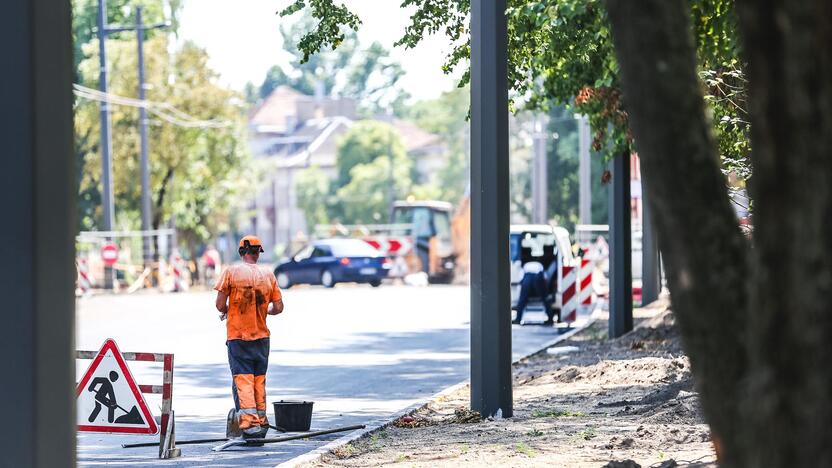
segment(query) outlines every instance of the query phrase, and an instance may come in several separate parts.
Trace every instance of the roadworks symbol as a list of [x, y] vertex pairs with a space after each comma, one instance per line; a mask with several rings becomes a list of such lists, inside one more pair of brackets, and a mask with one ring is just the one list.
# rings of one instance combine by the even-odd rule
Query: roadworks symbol
[[158, 433], [158, 427], [121, 353], [113, 340], [108, 338], [94, 359], [76, 388], [78, 430], [89, 432], [153, 434]]

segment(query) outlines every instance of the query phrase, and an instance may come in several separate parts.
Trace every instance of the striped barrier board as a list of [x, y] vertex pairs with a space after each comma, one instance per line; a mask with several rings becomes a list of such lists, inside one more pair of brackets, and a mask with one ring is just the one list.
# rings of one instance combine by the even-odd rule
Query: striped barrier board
[[363, 240], [370, 245], [378, 250], [383, 254], [389, 256], [400, 256], [407, 255], [412, 248], [411, 240], [407, 237], [399, 236], [372, 236], [370, 237], [365, 237]]
[[593, 298], [592, 281], [593, 266], [591, 260], [581, 258], [581, 265], [579, 275], [579, 294], [578, 301], [581, 307], [591, 306]]
[[82, 258], [78, 258], [76, 263], [78, 272], [78, 287], [84, 295], [85, 294], [90, 293], [92, 288], [94, 284], [94, 280], [91, 274], [90, 274], [88, 265], [86, 259]]
[[173, 273], [174, 287], [174, 292], [183, 292], [187, 291], [188, 287], [184, 277], [184, 262], [179, 255], [173, 255], [171, 259], [171, 264]]
[[[139, 390], [145, 394], [162, 394], [159, 454], [159, 458], [172, 458], [178, 451], [175, 447], [175, 438], [172, 405], [172, 395], [174, 360], [174, 354], [162, 353], [124, 352], [120, 354], [125, 361], [154, 362], [159, 362], [163, 364], [163, 372], [162, 385], [138, 385]], [[77, 350], [75, 359], [95, 359], [100, 351], [89, 351]]]
[[561, 320], [564, 322], [574, 322], [577, 317], [577, 311], [578, 301], [577, 288], [578, 284], [577, 279], [578, 268], [574, 266], [564, 266], [562, 269], [563, 282], [562, 283], [564, 288], [562, 292]]

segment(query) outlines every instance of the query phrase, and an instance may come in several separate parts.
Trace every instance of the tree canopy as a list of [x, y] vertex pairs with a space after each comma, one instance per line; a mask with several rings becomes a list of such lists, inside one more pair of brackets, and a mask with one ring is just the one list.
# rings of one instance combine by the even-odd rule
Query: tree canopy
[[[606, 10], [602, 0], [509, 0], [507, 12], [508, 26], [508, 78], [514, 108], [541, 109], [563, 106], [589, 116], [593, 132], [593, 148], [608, 156], [635, 148], [621, 96], [619, 69], [612, 42]], [[736, 185], [742, 187], [751, 174], [749, 159], [749, 127], [745, 105], [745, 81], [740, 57], [733, 2], [728, 0], [692, 0], [689, 11], [694, 30], [700, 74], [708, 90], [707, 96], [724, 171], [735, 175]], [[443, 68], [449, 72], [462, 66], [465, 70], [460, 85], [468, 83], [467, 62], [470, 57], [470, 34], [468, 20], [471, 0], [402, 0], [402, 7], [416, 7], [409, 24], [395, 45], [416, 47], [427, 34], [443, 33], [454, 46], [446, 58]], [[289, 15], [309, 6], [313, 16], [320, 19], [319, 26], [309, 29], [297, 43], [305, 58], [327, 48], [337, 48], [343, 35], [362, 24], [360, 18], [342, 6], [335, 8], [332, 0], [298, 0], [280, 14]]]
[[[175, 215], [180, 236], [195, 245], [229, 226], [233, 196], [243, 187], [241, 177], [247, 155], [242, 123], [243, 113], [238, 94], [217, 85], [217, 74], [208, 67], [208, 56], [204, 50], [187, 41], [169, 56], [169, 43], [165, 35], [156, 33], [145, 42], [145, 76], [148, 100], [172, 106], [187, 115], [181, 119], [196, 119], [224, 123], [217, 128], [201, 128], [188, 125], [182, 126], [150, 113], [149, 148], [154, 228], [158, 227]], [[138, 107], [111, 104], [113, 177], [117, 229], [139, 229], [140, 214]], [[78, 98], [75, 108], [76, 151], [78, 159], [80, 230], [99, 229], [101, 220], [100, 195], [101, 171], [99, 102]], [[135, 33], [107, 40], [109, 71], [109, 92], [114, 95], [131, 97], [136, 95], [138, 87]], [[81, 46], [83, 60], [78, 63], [78, 81], [90, 87], [98, 87], [98, 42], [93, 39]], [[129, 11], [124, 5], [110, 1], [111, 10], [123, 15]]]
[[287, 69], [279, 65], [271, 66], [259, 88], [259, 99], [265, 99], [277, 86], [286, 85], [306, 95], [339, 96], [353, 98], [359, 103], [359, 115], [368, 118], [391, 111], [401, 114], [405, 100], [410, 96], [395, 85], [404, 73], [400, 64], [390, 57], [389, 51], [376, 41], [363, 48], [353, 30], [345, 32], [336, 49], [307, 56], [298, 46], [306, 32], [315, 27], [317, 21], [308, 13], [289, 25], [281, 26], [282, 46], [291, 58]]

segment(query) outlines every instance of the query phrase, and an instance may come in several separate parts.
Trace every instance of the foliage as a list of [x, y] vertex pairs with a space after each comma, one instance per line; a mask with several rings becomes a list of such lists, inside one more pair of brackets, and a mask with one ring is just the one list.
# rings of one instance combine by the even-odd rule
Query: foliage
[[[549, 184], [548, 196], [548, 217], [571, 232], [579, 220], [579, 135], [578, 122], [570, 111], [560, 106], [551, 109], [549, 113], [549, 134], [557, 135], [557, 139], [551, 139], [547, 149], [547, 168]], [[607, 188], [601, 181], [601, 176], [606, 168], [603, 160], [600, 155], [591, 153], [590, 164], [590, 181], [592, 223], [607, 224], [608, 200]]]
[[308, 55], [300, 48], [304, 35], [317, 24], [315, 18], [307, 14], [287, 26], [280, 26], [283, 48], [292, 57], [287, 71], [279, 65], [271, 66], [259, 88], [259, 99], [265, 99], [277, 86], [286, 85], [304, 94], [330, 96], [338, 95], [355, 99], [359, 104], [359, 115], [368, 118], [392, 109], [400, 111], [404, 101], [410, 96], [395, 86], [404, 73], [401, 65], [390, 57], [389, 51], [376, 41], [366, 48], [362, 48], [354, 31], [344, 32], [336, 50], [321, 51], [313, 55]]
[[394, 164], [391, 171], [389, 155], [377, 156], [370, 162], [355, 165], [350, 171], [350, 182], [338, 188], [336, 192], [340, 217], [346, 223], [382, 223], [387, 222], [392, 199], [401, 198], [408, 193], [412, 183], [410, 176], [410, 161], [402, 155], [393, 157]]
[[392, 154], [396, 163], [402, 160], [407, 159], [404, 146], [397, 131], [392, 125], [377, 121], [361, 121], [352, 126], [350, 130], [346, 132], [338, 143], [336, 167], [337, 171], [337, 184], [339, 188], [348, 184], [352, 178], [352, 171], [355, 166], [371, 163], [380, 156], [388, 156]]
[[347, 29], [356, 30], [361, 23], [360, 19], [343, 5], [336, 5], [330, 0], [298, 0], [280, 12], [280, 16], [288, 16], [301, 10], [309, 4], [313, 17], [320, 19], [312, 33], [305, 34], [298, 43], [298, 48], [302, 53], [302, 63], [309, 62], [312, 51], [317, 52], [330, 45], [334, 50], [345, 41], [347, 34], [343, 31]]
[[395, 86], [398, 81], [404, 74], [404, 70], [398, 62], [390, 58], [390, 53], [378, 42], [373, 42], [368, 48], [357, 54], [348, 73], [347, 82], [341, 93], [345, 96], [352, 97], [362, 104], [362, 116], [369, 117], [383, 113], [390, 108], [401, 111], [404, 100], [410, 96], [405, 92], [398, 90]]
[[[335, 176], [332, 180], [318, 168], [313, 167], [302, 171], [297, 181], [298, 205], [303, 211], [310, 226], [336, 221], [346, 224], [387, 222], [391, 201], [413, 195], [419, 197], [432, 196], [436, 193], [427, 187], [417, 186], [413, 183], [413, 163], [408, 157], [398, 132], [392, 125], [378, 121], [358, 121], [341, 138], [338, 143]], [[393, 163], [391, 171], [391, 155]]]
[[330, 179], [318, 166], [313, 166], [298, 173], [295, 184], [295, 188], [297, 199], [297, 206], [304, 212], [306, 221], [308, 226], [314, 226], [318, 224], [326, 224], [330, 223], [328, 206], [329, 204], [328, 196], [331, 192], [330, 183]]
[[[208, 68], [206, 52], [188, 41], [170, 56], [165, 36], [158, 35], [145, 42], [147, 100], [168, 103], [198, 119], [213, 119], [231, 122], [229, 127], [205, 129], [182, 127], [151, 117], [149, 129], [149, 150], [154, 213], [153, 227], [175, 216], [180, 235], [185, 240], [198, 241], [207, 239], [216, 232], [227, 229], [230, 222], [233, 195], [243, 188], [242, 174], [247, 162], [242, 123], [242, 110], [234, 103], [240, 99], [236, 94], [217, 85], [217, 74]], [[138, 108], [112, 105], [112, 146], [114, 198], [117, 219], [129, 219], [123, 228], [138, 229], [140, 206], [138, 124]], [[81, 201], [79, 208], [81, 229], [98, 229], [101, 216], [99, 188], [101, 180], [99, 102], [78, 99], [75, 110], [76, 147], [78, 151]], [[137, 90], [135, 39], [108, 40], [108, 59], [111, 71], [109, 89], [112, 94], [135, 97]], [[94, 40], [83, 47], [88, 58], [79, 63], [79, 70], [84, 82], [97, 86], [98, 66], [97, 45]], [[135, 214], [124, 217], [121, 213]]]
[[[140, 5], [143, 9], [143, 22], [147, 24], [155, 24], [167, 21], [172, 25], [165, 31], [176, 32], [178, 28], [178, 16], [183, 4], [181, 0], [106, 0], [107, 24], [130, 26], [135, 25], [135, 7]], [[71, 0], [73, 14], [72, 21], [74, 64], [77, 80], [81, 79], [78, 68], [81, 62], [90, 57], [84, 46], [91, 42], [97, 45], [97, 28], [98, 0]], [[126, 40], [135, 39], [135, 32], [128, 31], [110, 34], [107, 39]], [[159, 30], [148, 30], [145, 38], [149, 38], [164, 33]], [[165, 18], [165, 2], [169, 7], [170, 17]], [[82, 84], [87, 83], [77, 81]]]
[[406, 117], [426, 131], [440, 136], [448, 149], [447, 164], [440, 172], [438, 178], [438, 196], [431, 198], [457, 203], [462, 198], [468, 183], [468, 127], [466, 119], [470, 103], [470, 90], [465, 87], [442, 93], [438, 98], [418, 102], [412, 105], [407, 111]]
[[[629, 131], [626, 109], [620, 92], [618, 66], [613, 51], [606, 12], [601, 0], [509, 0], [507, 12], [508, 26], [508, 81], [515, 107], [545, 109], [562, 104], [589, 116], [593, 131], [593, 147], [608, 156], [633, 148], [633, 142]], [[742, 72], [735, 30], [733, 3], [727, 0], [693, 0], [690, 4], [699, 59], [710, 93], [709, 101], [716, 119], [715, 128], [725, 168], [740, 178], [740, 183], [750, 175], [748, 129], [741, 106], [734, 98], [744, 94], [744, 81], [737, 78]], [[428, 34], [443, 32], [453, 45], [443, 68], [448, 71], [465, 66], [470, 56], [469, 0], [402, 0], [402, 7], [414, 7], [409, 24], [397, 45], [414, 48]], [[319, 51], [321, 45], [337, 46], [337, 41], [322, 28], [312, 28], [304, 38], [316, 38], [299, 44], [306, 55]], [[323, 4], [332, 5], [332, 0], [318, 0], [313, 15], [327, 21], [336, 19]], [[713, 79], [728, 80], [733, 88], [716, 89]], [[346, 27], [354, 27], [361, 22], [353, 17]], [[466, 71], [460, 84], [467, 83], [470, 76]], [[306, 2], [300, 0], [294, 5], [299, 10]], [[348, 14], [339, 10], [341, 18]]]

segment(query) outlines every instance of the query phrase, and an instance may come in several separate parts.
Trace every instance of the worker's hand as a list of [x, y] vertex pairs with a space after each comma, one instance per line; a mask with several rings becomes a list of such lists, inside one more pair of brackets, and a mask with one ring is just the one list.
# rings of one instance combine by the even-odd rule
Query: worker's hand
[[280, 314], [283, 310], [282, 308], [275, 308], [275, 304], [274, 303], [270, 303], [268, 307], [267, 315], [276, 315]]
[[222, 321], [226, 320], [227, 318], [227, 313], [222, 313], [220, 314], [219, 315], [219, 320]]

